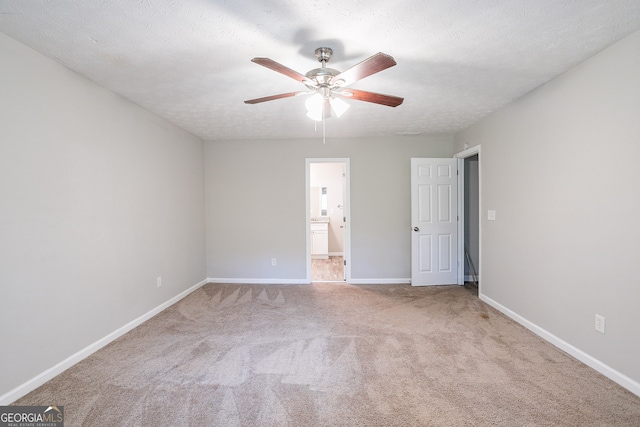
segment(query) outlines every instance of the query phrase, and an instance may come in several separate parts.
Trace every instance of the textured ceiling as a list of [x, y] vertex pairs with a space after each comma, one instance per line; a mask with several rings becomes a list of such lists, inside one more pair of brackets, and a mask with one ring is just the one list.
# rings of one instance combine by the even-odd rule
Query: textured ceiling
[[304, 96], [251, 105], [243, 104], [244, 100], [305, 89], [301, 83], [249, 61], [254, 57], [268, 57], [303, 74], [319, 65], [314, 55], [315, 48], [326, 45], [335, 51], [329, 67], [343, 71], [377, 52], [393, 55], [398, 65], [354, 83], [352, 88], [405, 97], [404, 103], [396, 108], [350, 100], [351, 108], [340, 118], [325, 121], [328, 137], [357, 137], [451, 133], [461, 129], [544, 83], [640, 27], [640, 0], [317, 0], [260, 1], [254, 0], [28, 0], [0, 0], [0, 31], [205, 140], [236, 139], [317, 138], [316, 123], [305, 116]]

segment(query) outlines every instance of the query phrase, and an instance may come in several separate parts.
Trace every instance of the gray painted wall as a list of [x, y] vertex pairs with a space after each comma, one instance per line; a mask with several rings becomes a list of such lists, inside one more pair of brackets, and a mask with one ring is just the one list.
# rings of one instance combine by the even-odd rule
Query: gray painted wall
[[[2, 120], [0, 144], [0, 321], [0, 396], [15, 388], [206, 278], [205, 261], [203, 142], [0, 33], [0, 116]], [[158, 275], [164, 280], [161, 289], [155, 285]]]
[[[207, 142], [205, 148], [207, 223], [207, 271], [210, 278], [306, 280], [305, 158], [350, 158], [351, 189], [351, 233], [352, 279], [409, 279], [410, 273], [410, 157], [450, 157], [454, 154], [452, 137], [401, 137], [389, 139], [367, 139], [333, 140], [329, 134], [325, 145], [321, 139], [279, 141], [245, 141]], [[271, 266], [270, 258], [277, 258], [278, 266]]]
[[[482, 144], [482, 291], [484, 295], [632, 380], [640, 391], [640, 280], [636, 268], [640, 254], [640, 189], [640, 32], [636, 32], [547, 84], [455, 136], [458, 152], [466, 144]], [[594, 317], [596, 313], [606, 316], [606, 336], [594, 331]], [[496, 210], [496, 221], [486, 221], [486, 209]]]

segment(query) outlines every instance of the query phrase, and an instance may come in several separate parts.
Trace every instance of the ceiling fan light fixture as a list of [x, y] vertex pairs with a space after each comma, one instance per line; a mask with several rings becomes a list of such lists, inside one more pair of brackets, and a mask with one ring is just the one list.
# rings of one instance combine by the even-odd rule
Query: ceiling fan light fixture
[[315, 121], [323, 121], [322, 112], [312, 112], [311, 111], [307, 112], [307, 114], [308, 117]]
[[342, 100], [338, 98], [332, 97], [330, 101], [331, 106], [336, 115], [336, 117], [340, 117], [350, 106], [349, 104]]
[[[325, 100], [325, 96], [319, 93], [314, 93], [305, 103], [307, 110], [307, 116], [316, 121], [320, 121], [325, 117], [329, 117], [325, 115], [323, 110], [326, 104]], [[348, 103], [338, 98], [332, 96], [328, 98], [331, 109], [335, 116], [336, 117], [340, 117], [350, 106]]]
[[323, 112], [324, 98], [320, 93], [316, 93], [310, 97], [305, 103], [307, 110], [307, 116], [316, 121], [321, 121], [323, 116]]

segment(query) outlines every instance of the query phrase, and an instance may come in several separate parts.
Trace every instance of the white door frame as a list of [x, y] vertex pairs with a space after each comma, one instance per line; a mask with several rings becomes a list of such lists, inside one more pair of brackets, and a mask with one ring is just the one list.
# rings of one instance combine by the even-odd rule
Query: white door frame
[[311, 237], [310, 228], [311, 219], [310, 210], [310, 165], [313, 163], [343, 163], [345, 166], [345, 175], [344, 204], [343, 214], [346, 219], [344, 226], [344, 262], [345, 260], [344, 271], [345, 281], [348, 283], [351, 279], [351, 250], [350, 243], [351, 239], [350, 234], [351, 225], [350, 216], [350, 158], [305, 158], [305, 170], [306, 216], [305, 222], [306, 226], [306, 282], [311, 284], [311, 256], [310, 241]]
[[[481, 145], [477, 145], [458, 153], [454, 154], [454, 158], [458, 159], [458, 169], [459, 173], [458, 178], [458, 210], [459, 214], [458, 229], [458, 285], [464, 285], [464, 265], [465, 261], [464, 252], [464, 226], [465, 220], [464, 211], [465, 213], [464, 202], [465, 191], [464, 184], [464, 159], [478, 154], [478, 173], [479, 225], [478, 234], [479, 249], [478, 260], [478, 277], [481, 277], [482, 265], [482, 176], [481, 155]], [[481, 283], [479, 283], [478, 293], [480, 294]]]

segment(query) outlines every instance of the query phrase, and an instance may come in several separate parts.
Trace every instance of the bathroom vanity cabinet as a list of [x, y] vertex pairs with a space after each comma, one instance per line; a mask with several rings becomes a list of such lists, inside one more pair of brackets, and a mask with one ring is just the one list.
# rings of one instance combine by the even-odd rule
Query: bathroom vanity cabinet
[[311, 222], [311, 255], [312, 259], [328, 259], [328, 222]]

